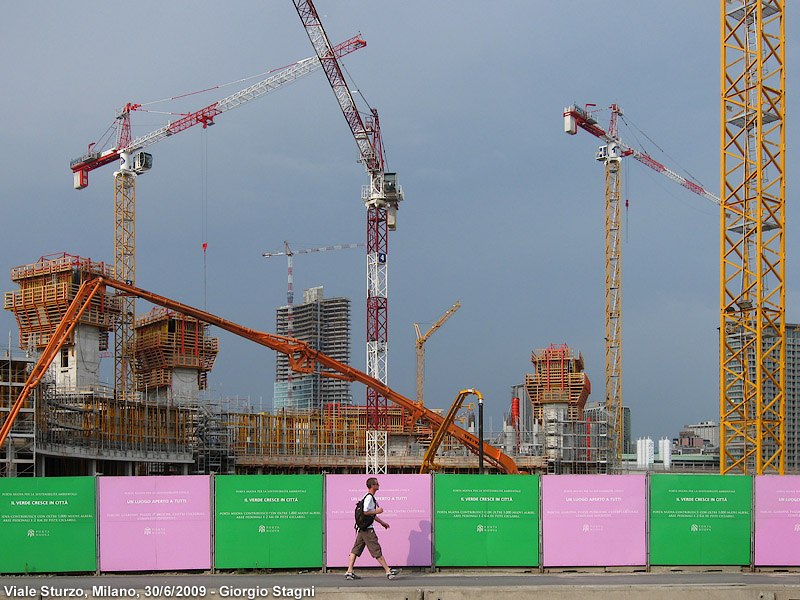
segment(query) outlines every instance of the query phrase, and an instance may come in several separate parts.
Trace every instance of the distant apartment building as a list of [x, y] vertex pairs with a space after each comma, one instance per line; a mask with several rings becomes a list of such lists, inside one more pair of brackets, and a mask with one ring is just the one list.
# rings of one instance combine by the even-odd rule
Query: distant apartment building
[[[303, 294], [303, 303], [292, 307], [292, 337], [306, 343], [311, 347], [344, 364], [350, 364], [350, 300], [344, 297], [325, 299], [323, 286], [306, 289]], [[283, 409], [296, 410], [319, 409], [328, 403], [352, 405], [352, 398], [349, 381], [323, 376], [320, 367], [313, 373], [306, 374], [290, 372], [288, 358], [284, 353], [276, 353], [276, 373], [274, 387], [273, 406], [276, 411]], [[289, 335], [289, 306], [284, 306], [276, 309], [276, 335], [283, 336]]]
[[673, 440], [673, 446], [675, 451], [679, 453], [701, 453], [708, 445], [705, 439], [696, 434], [693, 430], [685, 429], [680, 432], [678, 438]]
[[712, 421], [705, 421], [696, 424], [686, 425], [685, 424], [682, 432], [691, 432], [695, 437], [703, 439], [706, 445], [715, 448], [719, 448], [719, 439], [720, 431], [719, 424]]

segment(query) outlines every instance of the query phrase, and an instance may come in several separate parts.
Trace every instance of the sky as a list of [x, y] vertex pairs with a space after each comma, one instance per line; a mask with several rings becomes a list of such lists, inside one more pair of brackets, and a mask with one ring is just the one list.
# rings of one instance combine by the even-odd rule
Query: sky
[[[704, 0], [590, 2], [586, 0], [422, 1], [317, 0], [316, 6], [333, 44], [361, 32], [368, 46], [343, 59], [352, 89], [379, 111], [389, 170], [396, 171], [405, 195], [389, 245], [389, 386], [408, 397], [415, 397], [415, 322], [425, 329], [458, 300], [462, 306], [426, 343], [425, 404], [446, 409], [463, 388], [480, 389], [493, 429], [510, 409], [510, 388], [532, 370], [530, 351], [565, 342], [583, 355], [595, 402], [604, 400], [604, 175], [594, 156], [599, 142], [583, 131], [572, 137], [563, 133], [563, 108], [571, 104], [621, 105], [626, 114], [620, 137], [678, 172], [688, 171], [715, 194], [719, 189], [719, 3]], [[114, 264], [113, 165], [92, 171], [88, 189], [74, 191], [68, 163], [101, 137], [126, 102], [144, 104], [240, 80], [313, 55], [313, 49], [290, 0], [239, 0], [222, 5], [204, 0], [41, 2], [9, 3], [0, 26], [3, 85], [0, 241], [0, 275], [48, 254], [64, 252]], [[219, 117], [211, 129], [192, 128], [150, 147], [155, 167], [136, 180], [136, 285], [256, 329], [274, 332], [276, 308], [286, 303], [286, 259], [261, 257], [283, 249], [284, 239], [295, 249], [366, 242], [366, 212], [359, 193], [368, 180], [347, 125], [321, 70]], [[633, 160], [623, 165], [622, 330], [622, 403], [632, 409], [634, 437], [676, 437], [683, 425], [718, 418], [719, 208]], [[363, 247], [294, 257], [295, 301], [305, 288], [324, 285], [326, 297], [346, 296], [352, 299], [352, 365], [365, 369], [366, 264]], [[221, 351], [209, 379], [212, 396], [246, 399], [255, 408], [272, 408], [273, 352], [217, 330]], [[798, 125], [790, 117], [798, 88], [800, 6], [787, 6], [788, 200], [796, 197]], [[787, 321], [800, 322], [798, 208], [790, 201], [787, 210]], [[181, 113], [199, 109], [246, 86], [250, 81], [167, 103], [147, 104], [148, 110]], [[139, 110], [131, 117], [136, 138], [178, 117]], [[12, 313], [0, 313], [0, 346], [18, 335]], [[353, 384], [354, 400], [364, 404], [365, 388]], [[607, 127], [607, 110], [597, 117]], [[6, 278], [5, 292], [17, 288]]]

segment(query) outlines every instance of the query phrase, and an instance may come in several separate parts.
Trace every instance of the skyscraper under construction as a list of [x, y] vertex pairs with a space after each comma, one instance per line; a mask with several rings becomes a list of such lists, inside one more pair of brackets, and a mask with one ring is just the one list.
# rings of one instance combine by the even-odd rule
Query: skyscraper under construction
[[[344, 364], [350, 364], [350, 300], [344, 297], [325, 299], [322, 286], [304, 290], [303, 303], [291, 307], [291, 337], [307, 343], [311, 347]], [[323, 376], [317, 364], [314, 373], [305, 374], [290, 372], [287, 355], [277, 353], [273, 405], [275, 410], [286, 409], [296, 410], [309, 409], [321, 409], [325, 404], [352, 405], [352, 397], [348, 381]], [[276, 309], [276, 335], [287, 336], [290, 329], [290, 306], [284, 306]]]
[[590, 382], [584, 370], [583, 356], [564, 344], [551, 344], [548, 348], [534, 351], [531, 358], [535, 371], [525, 377], [525, 388], [531, 401], [533, 428], [542, 432], [541, 442], [537, 443], [534, 435], [534, 446], [546, 455], [548, 473], [561, 474], [592, 473], [605, 473], [609, 470], [607, 420], [587, 420], [583, 412], [591, 390]]

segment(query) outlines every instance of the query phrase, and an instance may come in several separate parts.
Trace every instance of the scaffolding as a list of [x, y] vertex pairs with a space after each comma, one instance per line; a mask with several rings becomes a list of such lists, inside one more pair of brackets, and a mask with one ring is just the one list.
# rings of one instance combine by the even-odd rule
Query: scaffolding
[[[355, 462], [358, 457], [364, 457], [366, 452], [367, 417], [365, 407], [347, 405], [327, 404], [323, 411], [305, 410], [280, 410], [277, 414], [255, 413], [230, 413], [233, 432], [233, 451], [236, 456], [261, 456], [268, 462], [268, 458], [282, 455], [296, 457], [298, 464], [303, 464], [304, 457], [331, 456], [349, 458]], [[389, 411], [390, 421], [389, 435], [402, 436], [405, 430], [404, 414], [400, 407], [391, 407]]]
[[591, 390], [590, 382], [584, 371], [583, 355], [575, 356], [573, 349], [566, 346], [553, 344], [546, 349], [533, 351], [531, 360], [535, 369], [534, 374], [526, 375], [525, 389], [532, 405], [532, 431], [517, 432], [521, 437], [517, 445], [527, 454], [544, 456], [548, 473], [567, 474], [608, 473], [608, 420], [590, 420], [584, 417], [584, 409]]
[[[322, 411], [306, 410], [280, 410], [277, 414], [255, 413], [231, 413], [232, 449], [236, 458], [237, 468], [243, 465], [270, 471], [277, 469], [284, 471], [332, 470], [352, 468], [357, 472], [362, 472], [367, 451], [367, 419], [366, 406], [327, 404]], [[390, 407], [388, 437], [393, 440], [396, 456], [407, 454], [407, 423], [403, 410], [399, 407]]]
[[[367, 406], [360, 406], [327, 404], [322, 411], [306, 410], [281, 410], [275, 414], [230, 412], [231, 449], [235, 460], [235, 470], [237, 474], [259, 473], [301, 473], [316, 472], [363, 473], [368, 454]], [[388, 426], [386, 443], [381, 452], [381, 464], [385, 460], [386, 472], [418, 473], [429, 441], [431, 430], [427, 423], [418, 422], [412, 425], [408, 413], [399, 407], [391, 406], [388, 410]], [[459, 473], [478, 472], [478, 457], [470, 452], [456, 439], [447, 434], [435, 458], [440, 472]], [[547, 465], [543, 456], [521, 456], [518, 463], [529, 472], [543, 472]], [[486, 432], [487, 440], [502, 435]]]
[[113, 389], [103, 386], [93, 389], [58, 390], [48, 385], [41, 395], [36, 411], [36, 428], [37, 446], [40, 451], [64, 455], [87, 456], [104, 459], [142, 460], [191, 462], [192, 446], [193, 410], [181, 407], [168, 407], [153, 403], [130, 401], [114, 398]]
[[226, 407], [226, 403], [199, 402], [197, 406], [193, 432], [194, 474], [233, 474], [235, 470], [235, 461], [232, 449], [232, 430], [230, 413]]
[[525, 386], [533, 406], [533, 418], [535, 423], [542, 424], [544, 407], [549, 403], [564, 403], [568, 405], [569, 419], [575, 421], [583, 419], [583, 409], [591, 392], [590, 382], [584, 371], [584, 363], [582, 355], [575, 356], [572, 348], [562, 345], [553, 344], [548, 348], [532, 352], [531, 361], [534, 366], [535, 373], [526, 375]]
[[[34, 476], [36, 451], [35, 436], [35, 396], [30, 396], [19, 412], [5, 444], [0, 449], [0, 476], [21, 477]], [[28, 370], [32, 363], [30, 359], [20, 358], [16, 359], [11, 357], [11, 348], [0, 361], [0, 423], [5, 421], [28, 376]]]
[[[207, 337], [207, 322], [219, 322], [159, 308], [139, 318], [132, 356], [136, 356], [138, 395], [124, 394], [99, 382], [100, 348], [107, 349], [108, 332], [119, 319], [118, 297], [101, 294], [106, 281], [92, 279], [105, 275], [105, 265], [65, 254], [43, 257], [35, 264], [16, 268], [11, 275], [21, 290], [6, 294], [6, 308], [14, 310], [20, 325], [20, 340], [32, 356], [41, 352], [42, 345], [53, 338], [68, 311], [80, 285], [96, 284], [86, 309], [69, 339], [58, 337], [59, 344], [73, 344], [72, 353], [65, 356], [44, 374], [37, 372], [37, 386], [13, 429], [18, 440], [25, 436], [29, 457], [24, 460], [11, 439], [4, 447], [6, 460], [2, 471], [8, 475], [12, 453], [35, 475], [53, 475], [51, 467], [61, 475], [98, 474], [125, 474], [285, 472], [363, 472], [367, 455], [368, 407], [352, 405], [349, 392], [310, 410], [284, 409], [275, 414], [254, 414], [245, 407], [233, 407], [224, 401], [218, 405], [198, 397], [218, 352], [218, 339]], [[418, 472], [432, 429], [431, 423], [419, 422], [399, 405], [388, 408], [386, 421], [385, 468], [394, 472]], [[437, 461], [446, 470], [454, 472], [478, 471], [478, 464], [460, 437], [447, 436]], [[332, 299], [331, 308], [340, 315], [328, 329], [320, 329], [328, 345], [317, 343], [314, 348], [335, 354], [348, 348], [349, 318], [339, 318], [349, 303], [346, 299]], [[27, 364], [19, 369], [9, 365], [10, 381], [0, 404], [9, 413], [20, 393], [12, 388], [19, 379], [20, 391], [30, 375]], [[545, 465], [534, 456], [522, 466], [532, 470]], [[48, 350], [47, 361], [59, 360], [55, 345]], [[311, 303], [316, 310], [322, 306], [321, 289]], [[176, 380], [183, 393], [193, 389], [192, 397], [175, 394]], [[325, 311], [317, 313], [315, 328], [325, 319]], [[320, 381], [338, 383], [344, 380], [327, 378], [320, 373]], [[64, 378], [65, 371], [76, 372], [74, 379]]]
[[[46, 474], [45, 461], [64, 460], [114, 461], [118, 464], [110, 470], [132, 473], [137, 462], [141, 473], [168, 465], [185, 465], [185, 471], [193, 461], [195, 424], [198, 420], [196, 408], [166, 406], [115, 395], [114, 390], [99, 383], [100, 352], [109, 349], [109, 334], [120, 317], [119, 298], [109, 294], [99, 294], [94, 297], [79, 319], [79, 325], [65, 341], [61, 355], [17, 416], [8, 441], [0, 451], [1, 474], [21, 476]], [[50, 340], [83, 282], [98, 276], [110, 276], [114, 269], [100, 262], [65, 253], [42, 256], [36, 263], [13, 268], [10, 277], [20, 288], [5, 294], [5, 309], [14, 312], [19, 328], [19, 345], [31, 358], [39, 355]], [[193, 319], [154, 312], [145, 324], [147, 359], [156, 353], [169, 365], [192, 365], [204, 374], [211, 368], [217, 349], [217, 339], [205, 337], [204, 326]], [[33, 358], [0, 360], [0, 416], [4, 421], [28, 377]], [[163, 323], [168, 333], [160, 337], [151, 333]], [[65, 378], [64, 372], [78, 368], [73, 379]], [[170, 329], [176, 323], [177, 334]]]
[[606, 421], [574, 420], [570, 418], [567, 404], [549, 404], [544, 407], [544, 419], [543, 428], [540, 434], [541, 441], [547, 461], [547, 472], [551, 474], [604, 474], [608, 472], [608, 425]]
[[208, 325], [193, 318], [161, 308], [156, 308], [136, 320], [136, 346], [135, 350], [136, 372], [136, 388], [139, 392], [172, 387], [174, 370], [180, 368], [190, 369], [197, 372], [196, 390], [207, 389], [207, 374], [212, 368], [219, 350], [219, 340], [208, 336]]
[[[36, 351], [44, 348], [66, 312], [81, 284], [88, 279], [98, 276], [110, 276], [114, 268], [86, 259], [65, 253], [42, 256], [36, 263], [12, 268], [11, 278], [21, 289], [5, 293], [4, 309], [13, 311], [19, 327], [19, 345], [22, 350]], [[100, 350], [108, 350], [108, 335], [120, 313], [118, 301], [111, 293], [95, 296], [78, 322], [98, 327], [100, 331]], [[73, 344], [72, 336], [65, 343]]]

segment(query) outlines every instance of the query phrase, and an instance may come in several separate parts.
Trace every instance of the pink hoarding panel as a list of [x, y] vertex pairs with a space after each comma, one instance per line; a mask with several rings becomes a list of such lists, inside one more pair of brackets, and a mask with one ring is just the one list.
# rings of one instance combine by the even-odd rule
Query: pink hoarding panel
[[542, 498], [543, 566], [605, 566], [646, 564], [646, 479], [644, 475], [548, 475], [542, 477]]
[[[386, 529], [376, 523], [375, 528], [385, 558], [390, 566], [431, 566], [431, 479], [429, 475], [377, 475], [380, 485], [376, 496], [377, 502], [384, 511], [379, 517], [391, 527]], [[354, 506], [367, 492], [366, 481], [370, 475], [327, 475], [325, 479], [326, 491], [326, 514], [327, 550], [326, 566], [331, 567], [346, 567], [356, 534], [354, 527]], [[372, 557], [366, 548], [356, 562], [356, 567], [370, 567], [379, 565]]]
[[800, 566], [800, 476], [755, 476], [755, 564], [763, 566]]
[[159, 477], [99, 477], [100, 570], [107, 571], [210, 569], [211, 562], [210, 476], [163, 476]]

